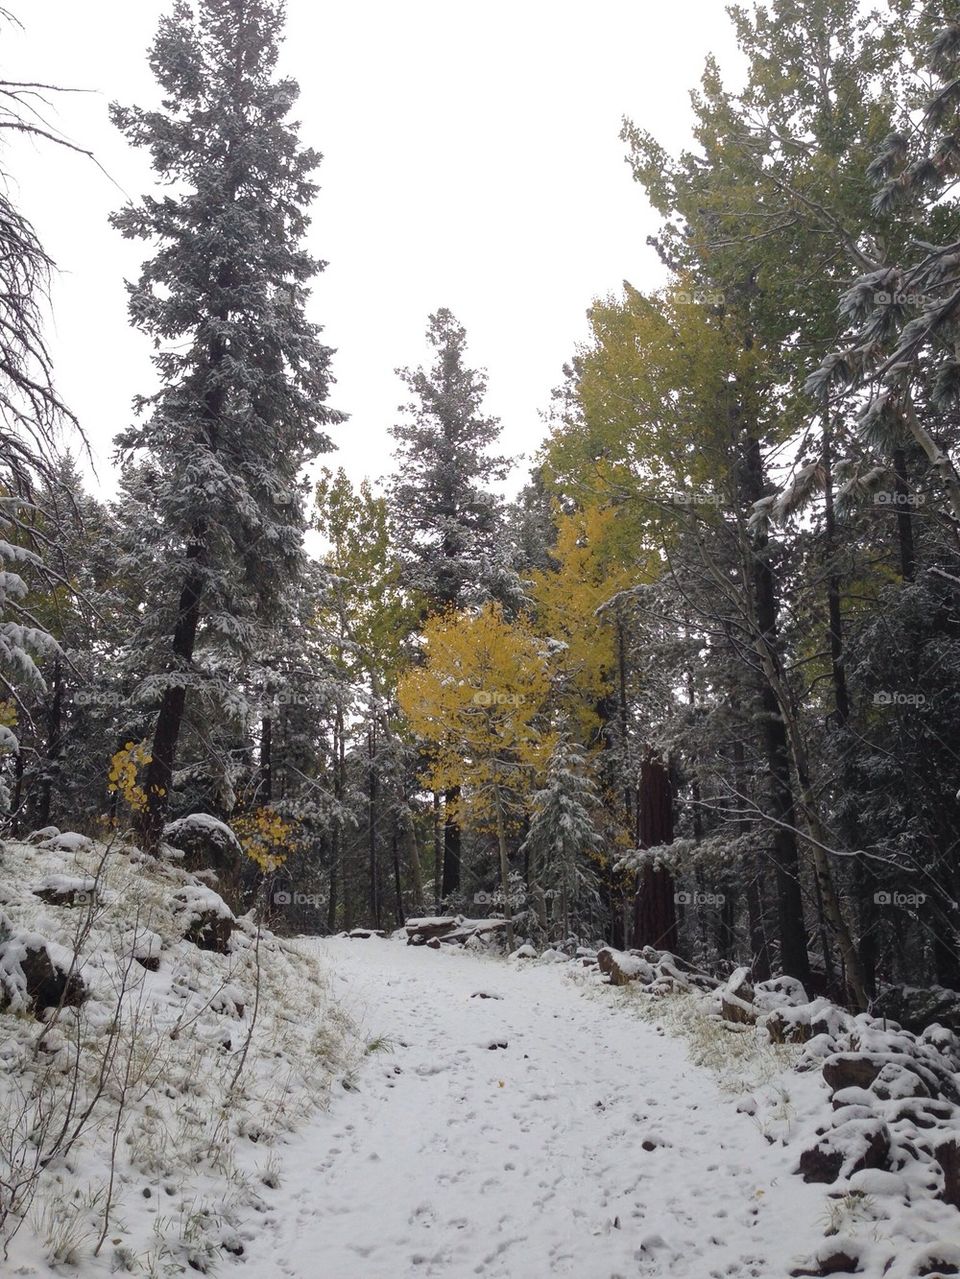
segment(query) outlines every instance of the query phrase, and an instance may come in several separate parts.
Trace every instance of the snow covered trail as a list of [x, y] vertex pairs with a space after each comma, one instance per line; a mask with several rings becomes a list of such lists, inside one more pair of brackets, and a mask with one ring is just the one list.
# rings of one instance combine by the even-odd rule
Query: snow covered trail
[[787, 1170], [796, 1153], [770, 1145], [707, 1071], [689, 1064], [684, 1045], [597, 991], [571, 980], [567, 965], [510, 965], [459, 951], [437, 951], [374, 938], [317, 942], [334, 975], [334, 991], [354, 1016], [361, 1013], [367, 1038], [386, 1035], [394, 1051], [369, 1053], [356, 1081], [358, 1091], [342, 1091], [284, 1153], [280, 1185], [263, 1231], [247, 1245], [248, 1267], [260, 1279], [389, 1279], [484, 1276], [488, 1279], [681, 1277], [782, 1276], [822, 1238], [823, 1187], [807, 1186]]

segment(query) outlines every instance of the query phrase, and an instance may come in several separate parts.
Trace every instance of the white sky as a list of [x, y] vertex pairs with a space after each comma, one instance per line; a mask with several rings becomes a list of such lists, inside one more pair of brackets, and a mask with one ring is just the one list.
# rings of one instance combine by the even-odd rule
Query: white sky
[[[532, 454], [544, 434], [540, 416], [577, 341], [586, 337], [585, 311], [593, 298], [618, 289], [624, 277], [641, 288], [662, 282], [660, 263], [644, 240], [659, 224], [625, 163], [618, 129], [625, 113], [675, 151], [690, 140], [689, 96], [710, 50], [732, 74], [740, 67], [722, 0], [540, 0], [324, 2], [288, 0], [288, 36], [282, 67], [301, 82], [301, 138], [324, 153], [309, 247], [330, 264], [315, 284], [312, 312], [336, 353], [333, 404], [352, 416], [336, 433], [338, 452], [327, 457], [357, 479], [390, 471], [388, 431], [403, 393], [393, 369], [424, 360], [426, 316], [441, 305], [450, 307], [469, 331], [471, 361], [490, 372], [489, 408], [504, 421], [503, 452]], [[49, 81], [97, 91], [59, 102], [59, 124], [74, 140], [92, 148], [110, 176], [54, 147], [19, 144], [9, 158], [23, 203], [58, 265], [53, 343], [61, 392], [80, 417], [94, 448], [102, 487], [112, 490], [111, 439], [129, 419], [131, 397], [152, 386], [148, 340], [127, 327], [123, 279], [134, 277], [146, 246], [122, 240], [107, 224], [108, 212], [149, 187], [149, 166], [108, 122], [108, 102], [151, 103], [156, 92], [144, 55], [166, 0], [7, 0], [28, 29], [22, 34], [4, 33], [0, 61], [4, 78]]]

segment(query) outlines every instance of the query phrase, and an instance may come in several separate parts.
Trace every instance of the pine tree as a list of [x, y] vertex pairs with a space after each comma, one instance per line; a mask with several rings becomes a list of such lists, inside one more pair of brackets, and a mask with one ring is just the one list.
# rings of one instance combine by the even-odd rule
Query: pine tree
[[546, 904], [549, 900], [556, 939], [566, 938], [574, 927], [583, 925], [586, 916], [594, 917], [599, 903], [596, 875], [590, 858], [602, 849], [602, 836], [595, 819], [599, 803], [599, 792], [588, 774], [585, 754], [578, 745], [562, 739], [555, 747], [549, 760], [545, 785], [532, 796], [529, 830], [519, 852], [528, 855], [531, 895], [539, 904], [541, 926], [547, 926]]
[[427, 615], [516, 594], [517, 585], [500, 544], [503, 504], [491, 487], [506, 476], [507, 460], [489, 453], [500, 433], [500, 422], [482, 411], [487, 382], [485, 373], [466, 366], [466, 332], [448, 309], [442, 309], [430, 316], [426, 337], [435, 354], [431, 368], [397, 370], [413, 397], [402, 409], [404, 420], [391, 430], [398, 443], [396, 472], [390, 495], [396, 521], [405, 585], [417, 594]]
[[128, 286], [130, 320], [155, 341], [160, 390], [136, 401], [140, 420], [117, 438], [127, 468], [141, 460], [138, 490], [151, 538], [137, 549], [152, 564], [154, 664], [145, 690], [159, 699], [146, 782], [148, 802], [140, 831], [148, 848], [156, 845], [162, 830], [188, 690], [202, 689], [209, 699], [228, 692], [200, 659], [211, 636], [243, 653], [253, 652], [278, 621], [278, 603], [301, 565], [304, 519], [301, 469], [329, 443], [324, 429], [340, 417], [328, 408], [330, 350], [319, 341], [319, 326], [307, 319], [308, 282], [323, 266], [301, 247], [319, 154], [302, 146], [288, 117], [299, 92], [294, 81], [275, 75], [284, 12], [281, 0], [199, 0], [196, 5], [180, 2], [160, 24], [149, 62], [165, 94], [160, 111], [113, 106], [113, 119], [134, 145], [149, 149], [159, 181], [171, 191], [127, 206], [112, 219], [125, 237], [148, 240], [158, 246], [136, 283]]

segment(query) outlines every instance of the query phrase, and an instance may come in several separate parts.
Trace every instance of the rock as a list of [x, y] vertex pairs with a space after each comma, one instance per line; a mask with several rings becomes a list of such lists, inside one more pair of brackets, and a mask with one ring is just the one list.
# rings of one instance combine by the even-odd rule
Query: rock
[[809, 997], [800, 981], [790, 976], [782, 975], [756, 984], [753, 1000], [757, 1007], [768, 1011], [783, 1007], [798, 1007], [809, 1003]]
[[531, 945], [525, 944], [520, 947], [510, 954], [509, 959], [516, 961], [527, 959], [536, 959], [536, 952]]
[[830, 1130], [813, 1146], [801, 1154], [797, 1170], [806, 1182], [833, 1184], [841, 1175], [848, 1177], [863, 1169], [884, 1167], [890, 1152], [890, 1135], [886, 1124], [876, 1119], [852, 1119]]
[[781, 1010], [777, 1010], [767, 1015], [764, 1021], [764, 1026], [772, 1042], [781, 1044], [792, 1043], [804, 1043], [813, 1037], [814, 1032], [809, 1022], [800, 1021], [792, 1019]]
[[374, 929], [356, 928], [345, 935], [349, 938], [362, 939], [368, 939], [372, 937], [385, 938], [387, 933], [381, 929]]
[[30, 1010], [39, 1018], [46, 1008], [62, 1006], [77, 1007], [83, 1002], [87, 994], [84, 982], [78, 973], [69, 974], [69, 959], [54, 961], [48, 944], [35, 934], [15, 934], [0, 942], [0, 1009], [12, 1008]]
[[882, 1100], [898, 1100], [907, 1098], [930, 1097], [931, 1093], [929, 1088], [919, 1076], [905, 1064], [901, 1065], [894, 1062], [886, 1062], [869, 1088]]
[[805, 1276], [821, 1277], [836, 1274], [852, 1274], [857, 1272], [859, 1264], [859, 1256], [852, 1251], [848, 1252], [843, 1249], [831, 1248], [827, 1253], [821, 1253], [812, 1267], [802, 1267], [791, 1270], [790, 1275], [794, 1277]]
[[182, 918], [183, 938], [201, 949], [223, 954], [228, 953], [228, 944], [236, 923], [235, 916], [220, 896], [211, 889], [200, 885], [189, 885], [178, 890], [174, 895], [174, 908]]
[[940, 1196], [944, 1202], [960, 1209], [960, 1138], [950, 1137], [935, 1146], [935, 1156], [943, 1174], [944, 1185]]
[[49, 825], [35, 831], [26, 836], [25, 843], [36, 845], [42, 844], [51, 839], [58, 837], [61, 833], [59, 828], [53, 825]]
[[607, 976], [610, 985], [624, 986], [633, 981], [652, 982], [658, 975], [645, 958], [618, 951], [606, 946], [597, 952], [596, 963], [601, 972]]
[[936, 1023], [960, 1035], [960, 992], [939, 986], [924, 988], [902, 985], [885, 987], [873, 1002], [871, 1009], [873, 1016], [894, 1021], [915, 1034], [919, 1034]]
[[52, 905], [68, 907], [96, 905], [99, 900], [96, 881], [93, 877], [79, 877], [63, 875], [52, 875], [45, 878], [39, 886], [32, 890], [35, 896]]
[[822, 1064], [822, 1074], [832, 1092], [852, 1087], [867, 1089], [880, 1074], [884, 1064], [882, 1060], [878, 1060], [864, 1054], [850, 1053], [835, 1053], [827, 1058]]
[[43, 841], [39, 846], [46, 850], [69, 852], [78, 852], [93, 848], [93, 841], [90, 837], [74, 832], [63, 832]]
[[405, 923], [408, 945], [424, 945], [429, 939], [441, 936], [453, 930], [458, 922], [456, 917], [429, 917], [409, 920]]
[[218, 891], [226, 898], [234, 909], [241, 909], [243, 902], [243, 870], [247, 860], [237, 836], [227, 824], [205, 813], [195, 813], [180, 818], [166, 825], [163, 832], [163, 842], [183, 853], [183, 868], [192, 873], [210, 870], [214, 872]]

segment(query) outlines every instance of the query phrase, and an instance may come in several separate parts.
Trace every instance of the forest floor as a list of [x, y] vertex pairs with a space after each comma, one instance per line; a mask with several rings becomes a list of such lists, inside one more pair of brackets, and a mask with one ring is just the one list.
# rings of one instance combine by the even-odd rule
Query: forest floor
[[334, 998], [348, 1006], [374, 1048], [345, 1088], [282, 1151], [282, 1177], [257, 1238], [247, 1246], [247, 1269], [262, 1279], [324, 1275], [332, 1279], [388, 1279], [485, 1276], [489, 1279], [684, 1277], [784, 1276], [824, 1238], [825, 1189], [791, 1175], [797, 1152], [766, 1140], [756, 1120], [738, 1110], [738, 1097], [712, 1069], [692, 1064], [686, 1041], [641, 1014], [630, 992], [592, 985], [575, 966], [500, 961], [456, 950], [407, 947], [398, 940], [333, 938], [312, 943], [331, 970]]

